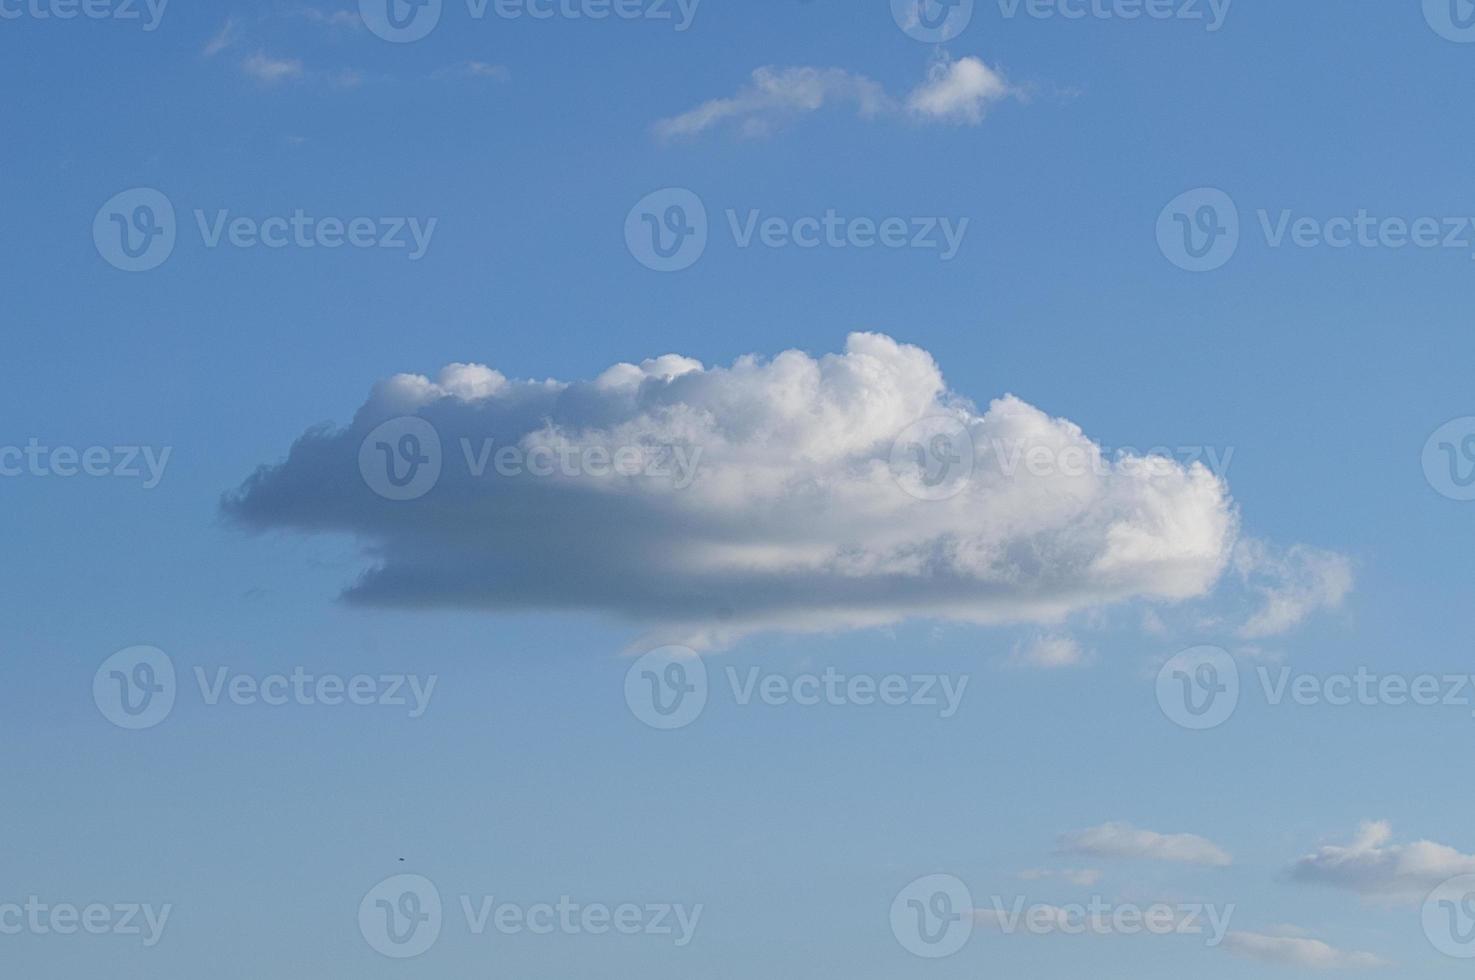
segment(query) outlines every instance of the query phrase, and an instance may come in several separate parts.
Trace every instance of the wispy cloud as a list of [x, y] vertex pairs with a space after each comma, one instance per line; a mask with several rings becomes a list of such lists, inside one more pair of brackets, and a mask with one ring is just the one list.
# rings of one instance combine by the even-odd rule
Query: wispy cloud
[[1092, 656], [1073, 637], [1057, 634], [1042, 634], [1015, 647], [1008, 660], [1011, 666], [1041, 669], [1058, 669], [1082, 666], [1090, 662]]
[[433, 73], [433, 77], [440, 78], [482, 79], [505, 81], [511, 76], [507, 66], [476, 60], [469, 60], [438, 69]]
[[1125, 823], [1115, 822], [1064, 835], [1060, 838], [1060, 850], [1064, 853], [1110, 858], [1147, 860], [1217, 867], [1229, 866], [1233, 861], [1228, 853], [1205, 838], [1190, 834], [1165, 834], [1137, 828]]
[[298, 59], [280, 58], [273, 57], [261, 52], [257, 52], [245, 58], [241, 64], [241, 70], [249, 77], [265, 85], [273, 85], [302, 77], [304, 73], [303, 63]]
[[1282, 634], [1297, 626], [1313, 613], [1339, 607], [1353, 587], [1352, 562], [1343, 555], [1302, 545], [1279, 551], [1259, 541], [1246, 540], [1237, 545], [1234, 564], [1236, 571], [1247, 588], [1258, 598], [1260, 607], [1239, 630], [1241, 636], [1252, 639]]
[[357, 88], [365, 83], [366, 77], [362, 72], [356, 69], [340, 69], [326, 73], [325, 77], [329, 84], [336, 88], [345, 89], [352, 89]]
[[1372, 953], [1343, 951], [1319, 940], [1303, 937], [1270, 935], [1248, 932], [1229, 932], [1221, 946], [1233, 955], [1267, 964], [1317, 970], [1375, 969], [1391, 966], [1390, 962]]
[[810, 67], [762, 67], [753, 72], [747, 84], [731, 96], [710, 100], [681, 114], [658, 121], [653, 129], [663, 139], [692, 137], [723, 125], [733, 125], [742, 136], [764, 136], [785, 124], [827, 108], [852, 108], [860, 117], [903, 116], [922, 122], [980, 123], [990, 105], [1017, 93], [1004, 79], [1002, 75], [976, 58], [968, 57], [953, 61], [942, 55], [930, 67], [927, 78], [906, 98], [892, 97], [878, 81], [843, 69]]
[[217, 33], [210, 38], [201, 50], [201, 55], [206, 58], [211, 58], [233, 46], [237, 43], [240, 37], [239, 23], [234, 16], [229, 16], [225, 21]]
[[324, 10], [312, 7], [300, 7], [277, 12], [259, 19], [250, 37], [237, 16], [231, 15], [201, 49], [202, 57], [209, 59], [248, 43], [257, 50], [238, 61], [239, 70], [257, 83], [269, 87], [296, 80], [305, 80], [339, 89], [354, 89], [366, 82], [365, 74], [354, 68], [322, 69], [309, 68], [300, 57], [269, 54], [267, 49], [289, 47], [291, 39], [282, 37], [280, 27], [274, 32], [266, 29], [285, 20], [305, 21], [335, 29], [355, 29], [362, 24], [357, 12], [346, 10]]
[[732, 123], [746, 136], [765, 135], [778, 125], [829, 106], [854, 106], [862, 117], [870, 117], [891, 109], [892, 103], [880, 84], [866, 77], [836, 68], [797, 67], [784, 68], [764, 67], [754, 71], [748, 83], [733, 96], [711, 100], [677, 116], [659, 121], [655, 128], [658, 135], [666, 139], [696, 135], [724, 123]]

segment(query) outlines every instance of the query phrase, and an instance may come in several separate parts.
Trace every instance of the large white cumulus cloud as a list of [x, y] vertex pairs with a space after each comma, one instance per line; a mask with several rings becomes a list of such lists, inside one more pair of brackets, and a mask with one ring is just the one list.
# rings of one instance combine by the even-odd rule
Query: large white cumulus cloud
[[[842, 353], [815, 358], [796, 350], [713, 369], [676, 355], [610, 368], [589, 382], [514, 381], [487, 367], [453, 364], [435, 379], [404, 374], [379, 384], [347, 429], [312, 429], [299, 439], [284, 462], [262, 468], [226, 499], [226, 512], [247, 526], [355, 533], [369, 545], [372, 565], [346, 593], [352, 602], [386, 605], [600, 610], [632, 617], [661, 639], [715, 647], [758, 629], [825, 630], [888, 624], [913, 616], [972, 622], [1052, 621], [1084, 608], [1139, 597], [1183, 599], [1207, 593], [1227, 563], [1236, 535], [1236, 515], [1223, 483], [1203, 466], [1105, 457], [1078, 427], [1006, 395], [981, 412], [949, 390], [929, 353], [878, 334], [853, 334]], [[374, 493], [359, 472], [360, 448], [376, 426], [399, 416], [414, 416], [432, 425], [444, 449], [440, 477], [418, 500], [390, 500]], [[899, 436], [921, 419], [943, 419], [977, 448], [972, 473], [943, 500], [914, 496], [907, 452], [892, 453]], [[542, 476], [474, 472], [474, 462], [507, 447], [602, 462], [636, 445], [669, 464], [638, 472], [581, 465]], [[692, 479], [682, 480], [682, 461], [698, 463]]]

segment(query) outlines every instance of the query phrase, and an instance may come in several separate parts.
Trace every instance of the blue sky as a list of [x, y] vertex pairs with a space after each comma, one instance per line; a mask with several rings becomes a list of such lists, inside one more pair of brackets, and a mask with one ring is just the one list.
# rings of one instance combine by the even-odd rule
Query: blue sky
[[[760, 0], [591, 20], [594, 0], [530, 9], [447, 0], [428, 35], [405, 43], [380, 38], [353, 4], [93, 5], [69, 20], [63, 0], [0, 0], [4, 337], [0, 456], [8, 775], [0, 959], [16, 975], [399, 977], [418, 970], [446, 976], [1030, 976], [1457, 975], [1475, 847], [1458, 760], [1475, 735], [1466, 620], [1471, 597], [1475, 231], [1466, 100], [1475, 55], [1463, 1], [1417, 3], [964, 5], [937, 44], [882, 0]], [[1227, 934], [1071, 936], [1000, 926], [995, 901], [1056, 913], [1072, 906], [1229, 910]], [[694, 482], [641, 473], [472, 473], [462, 443], [511, 449], [524, 470], [540, 447], [702, 451]], [[582, 908], [635, 908], [633, 934], [476, 928], [462, 904], [520, 915], [565, 896]], [[430, 882], [443, 903], [439, 934], [413, 959], [374, 926]], [[103, 935], [57, 935], [9, 914], [33, 898], [46, 906], [106, 907]], [[705, 673], [705, 707], [669, 731], [641, 693]], [[689, 226], [703, 212], [707, 239], [662, 272], [640, 233]], [[400, 476], [434, 437], [439, 477], [401, 499], [373, 474], [386, 458]], [[168, 686], [173, 705], [143, 722], [110, 700], [141, 680]], [[913, 900], [959, 917], [939, 946], [908, 932]], [[170, 910], [155, 944], [119, 925], [128, 905]], [[1233, 675], [1239, 695], [1223, 718], [1188, 710]], [[686, 943], [653, 920], [701, 906]], [[1064, 450], [1085, 447], [1108, 461], [1072, 475]], [[1043, 470], [1010, 466], [1008, 451], [1044, 446]], [[122, 228], [154, 267], [127, 272]], [[890, 218], [897, 247], [870, 244]]]

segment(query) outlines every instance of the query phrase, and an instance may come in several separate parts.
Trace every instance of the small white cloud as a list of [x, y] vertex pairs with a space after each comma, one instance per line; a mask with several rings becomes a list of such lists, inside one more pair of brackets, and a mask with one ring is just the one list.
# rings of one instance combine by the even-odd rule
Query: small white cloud
[[1222, 943], [1224, 949], [1234, 955], [1267, 964], [1317, 970], [1373, 969], [1391, 966], [1390, 962], [1371, 953], [1339, 950], [1322, 941], [1310, 938], [1242, 932], [1229, 932]]
[[304, 70], [301, 60], [276, 58], [258, 52], [244, 59], [241, 66], [244, 73], [262, 84], [270, 85], [302, 77]]
[[360, 88], [370, 78], [360, 71], [352, 68], [324, 70], [306, 68], [301, 60], [293, 58], [277, 58], [258, 52], [245, 59], [241, 65], [242, 73], [266, 88], [289, 82], [300, 82], [346, 91]]
[[1217, 867], [1229, 866], [1232, 862], [1231, 855], [1205, 838], [1189, 834], [1164, 834], [1137, 828], [1125, 823], [1114, 822], [1061, 836], [1060, 846], [1061, 852], [1107, 858], [1138, 859]]
[[689, 111], [655, 123], [655, 134], [666, 139], [695, 136], [722, 124], [732, 124], [745, 136], [765, 136], [778, 126], [829, 107], [852, 106], [862, 118], [909, 116], [923, 122], [981, 123], [988, 106], [1016, 93], [998, 73], [974, 57], [951, 61], [944, 56], [932, 64], [927, 79], [904, 100], [891, 96], [881, 84], [863, 75], [836, 68], [796, 67], [766, 67], [755, 70], [748, 84], [731, 97], [710, 100]]
[[1299, 544], [1279, 551], [1262, 542], [1244, 539], [1235, 549], [1234, 566], [1241, 580], [1258, 598], [1260, 607], [1238, 631], [1244, 638], [1260, 638], [1286, 633], [1315, 612], [1339, 607], [1353, 587], [1352, 562], [1345, 556]]
[[950, 62], [945, 57], [932, 64], [927, 80], [912, 93], [906, 105], [913, 114], [923, 119], [976, 125], [982, 121], [989, 107], [1015, 93], [1000, 74], [977, 58], [966, 57]]
[[1448, 878], [1475, 873], [1475, 855], [1464, 854], [1450, 846], [1425, 840], [1406, 844], [1394, 844], [1391, 825], [1384, 821], [1371, 821], [1363, 823], [1349, 845], [1328, 845], [1298, 860], [1290, 869], [1290, 877], [1294, 880], [1352, 891], [1366, 898], [1397, 902], [1421, 900], [1430, 890]]
[[1081, 666], [1090, 661], [1090, 656], [1073, 637], [1055, 634], [1043, 634], [1026, 643], [1016, 646], [1009, 659], [1010, 664], [1014, 666], [1043, 669], [1059, 669]]

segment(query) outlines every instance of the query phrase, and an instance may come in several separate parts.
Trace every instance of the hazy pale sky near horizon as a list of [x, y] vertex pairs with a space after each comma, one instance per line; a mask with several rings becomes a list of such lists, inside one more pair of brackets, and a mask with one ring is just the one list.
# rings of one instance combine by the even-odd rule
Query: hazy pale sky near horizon
[[0, 0], [0, 252], [5, 344], [0, 391], [0, 608], [5, 613], [6, 871], [0, 878], [0, 972], [38, 978], [479, 976], [836, 977], [1345, 975], [1458, 976], [1475, 952], [1475, 798], [1456, 762], [1475, 741], [1475, 667], [1467, 632], [1475, 525], [1475, 179], [1469, 168], [1475, 8], [1468, 0], [1279, 4], [1247, 0], [487, 0], [227, 3]]

